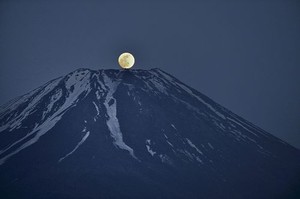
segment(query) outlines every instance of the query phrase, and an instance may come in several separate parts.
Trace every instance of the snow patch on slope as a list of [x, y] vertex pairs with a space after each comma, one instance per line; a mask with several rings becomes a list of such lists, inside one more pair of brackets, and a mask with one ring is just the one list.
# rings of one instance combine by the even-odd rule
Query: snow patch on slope
[[197, 148], [192, 142], [192, 141], [187, 138], [186, 139], [186, 140], [190, 146], [196, 150], [199, 154], [203, 155], [202, 151]]
[[213, 112], [221, 118], [225, 120], [226, 118], [225, 116], [218, 111], [212, 106], [206, 102], [201, 98], [193, 93], [193, 91], [189, 88], [183, 84], [178, 84], [177, 82], [177, 85], [181, 87], [184, 90], [197, 99], [202, 103]]
[[110, 131], [111, 135], [111, 136], [114, 140], [114, 145], [120, 149], [128, 151], [131, 156], [136, 159], [138, 159], [135, 155], [133, 149], [126, 144], [123, 140], [123, 136], [121, 131], [120, 129], [119, 122], [117, 116], [117, 106], [116, 104], [117, 102], [113, 95], [116, 90], [118, 83], [113, 81], [104, 74], [103, 77], [105, 84], [107, 87], [107, 91], [105, 100], [104, 104], [106, 108], [108, 117], [107, 121], [107, 125]]
[[[76, 83], [72, 89], [72, 92], [69, 93], [64, 102], [55, 113], [47, 118], [44, 122], [40, 124], [36, 124], [32, 131], [22, 138], [15, 142], [5, 149], [0, 152], [0, 156], [12, 148], [16, 148], [11, 152], [0, 159], [0, 165], [2, 165], [7, 159], [23, 150], [24, 149], [30, 146], [38, 141], [40, 137], [47, 133], [50, 129], [54, 127], [58, 121], [62, 118], [63, 114], [71, 108], [76, 105], [79, 100], [79, 96], [83, 93], [87, 95], [91, 89], [89, 83], [89, 76], [87, 72], [81, 79], [81, 80]], [[53, 89], [58, 82], [56, 84], [46, 88], [41, 96], [37, 96], [31, 103], [32, 107], [27, 106], [27, 112], [23, 111], [26, 117], [31, 110], [35, 110], [35, 105], [42, 97], [52, 89]], [[25, 141], [28, 137], [34, 135], [30, 140]], [[23, 115], [22, 119], [25, 118]], [[70, 86], [67, 82], [66, 84]]]
[[169, 164], [169, 165], [173, 165], [173, 163], [170, 157], [164, 154], [160, 154], [159, 156], [163, 164], [164, 163]]
[[215, 149], [214, 148], [208, 141], [208, 145], [211, 149]]
[[82, 132], [85, 132], [87, 133], [85, 134], [83, 137], [80, 142], [76, 145], [74, 149], [63, 157], [59, 159], [58, 163], [59, 161], [59, 163], [69, 156], [73, 154], [86, 140], [90, 134], [90, 131], [87, 131], [87, 132], [86, 131], [86, 127]]
[[252, 134], [257, 137], [258, 137], [257, 134], [253, 133], [253, 131], [252, 131], [244, 125], [241, 123], [241, 121], [236, 118], [233, 119], [229, 118], [227, 119], [239, 126], [246, 130], [248, 132]]
[[151, 146], [151, 140], [147, 139], [149, 140], [146, 140], [146, 145], [147, 151], [152, 155], [150, 156], [154, 156], [156, 153], [156, 152], [152, 150], [150, 144]]
[[166, 138], [166, 142], [173, 148], [174, 148], [173, 144], [169, 141], [167, 135], [165, 133], [164, 136]]
[[94, 117], [94, 121], [96, 121], [100, 114], [99, 108], [95, 102], [94, 101], [92, 102], [95, 107], [96, 111], [97, 111], [97, 115]]
[[43, 112], [42, 119], [43, 120], [47, 114], [51, 111], [54, 105], [62, 96], [62, 91], [60, 88], [55, 94], [51, 96], [50, 102], [47, 107], [46, 109], [47, 110]]
[[[43, 97], [51, 91], [57, 86], [61, 79], [56, 79], [48, 83], [43, 87], [35, 92], [34, 94], [38, 94], [32, 99], [28, 98], [27, 99], [23, 99], [26, 103], [26, 101], [30, 101], [26, 108], [22, 110], [22, 112], [18, 114], [18, 116], [13, 118], [3, 126], [0, 127], [1, 131], [5, 130], [5, 129], [9, 128], [9, 131], [20, 128], [22, 122], [25, 118], [36, 110], [36, 107], [38, 103]], [[12, 103], [12, 107], [8, 107], [8, 109], [12, 110], [18, 107], [17, 105], [13, 104]]]

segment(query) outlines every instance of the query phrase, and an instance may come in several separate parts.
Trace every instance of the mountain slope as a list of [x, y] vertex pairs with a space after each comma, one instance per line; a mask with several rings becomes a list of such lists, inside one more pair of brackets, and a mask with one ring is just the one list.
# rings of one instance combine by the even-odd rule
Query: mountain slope
[[300, 152], [296, 149], [231, 112], [197, 91], [189, 87], [170, 75], [158, 69], [121, 71], [122, 70], [99, 70], [79, 69], [65, 76], [53, 80], [25, 95], [11, 101], [0, 108], [0, 192], [7, 197], [30, 198], [145, 198], [255, 198], [295, 197], [299, 183]]

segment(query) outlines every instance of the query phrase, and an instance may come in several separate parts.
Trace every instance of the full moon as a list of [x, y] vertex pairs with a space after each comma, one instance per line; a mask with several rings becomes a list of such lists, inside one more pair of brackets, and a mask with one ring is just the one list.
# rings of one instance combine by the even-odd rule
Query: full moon
[[131, 68], [134, 64], [135, 63], [135, 59], [133, 55], [131, 53], [125, 52], [126, 53], [122, 53], [119, 57], [118, 60], [119, 64], [121, 67], [122, 68], [127, 69]]

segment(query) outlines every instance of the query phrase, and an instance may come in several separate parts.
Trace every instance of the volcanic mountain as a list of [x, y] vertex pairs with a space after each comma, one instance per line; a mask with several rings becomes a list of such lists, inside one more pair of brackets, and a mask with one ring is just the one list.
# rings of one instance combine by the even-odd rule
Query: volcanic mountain
[[0, 108], [0, 198], [7, 198], [209, 198], [296, 198], [299, 190], [300, 151], [240, 117], [160, 69], [142, 70], [101, 70], [79, 69], [65, 76], [57, 78], [30, 92], [7, 103]]

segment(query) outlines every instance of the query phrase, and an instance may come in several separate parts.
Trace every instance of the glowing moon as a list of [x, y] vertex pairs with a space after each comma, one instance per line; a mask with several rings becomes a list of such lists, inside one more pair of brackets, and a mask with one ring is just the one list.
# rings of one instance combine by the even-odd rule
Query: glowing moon
[[118, 60], [119, 64], [121, 67], [122, 68], [127, 69], [131, 68], [134, 64], [135, 63], [135, 59], [133, 55], [127, 52], [124, 53], [123, 53], [119, 56]]

